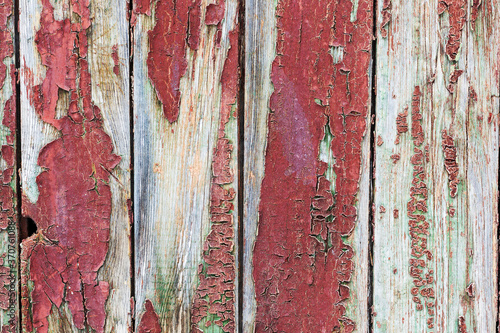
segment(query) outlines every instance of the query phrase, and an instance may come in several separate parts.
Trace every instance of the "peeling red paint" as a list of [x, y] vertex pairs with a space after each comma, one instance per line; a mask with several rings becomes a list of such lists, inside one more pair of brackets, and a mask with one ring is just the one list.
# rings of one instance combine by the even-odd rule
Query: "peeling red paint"
[[383, 140], [381, 136], [379, 135], [377, 138], [377, 146], [381, 146], [383, 144]]
[[9, 27], [9, 21], [13, 16], [13, 0], [0, 0], [0, 89], [7, 86], [5, 80], [9, 74], [12, 94], [3, 106], [3, 118], [2, 123], [8, 130], [4, 137], [6, 142], [1, 148], [1, 156], [6, 165], [0, 172], [0, 231], [6, 235], [6, 244], [3, 244], [6, 252], [0, 254], [0, 311], [2, 311], [2, 318], [9, 318], [7, 323], [1, 327], [1, 332], [16, 332], [18, 328], [17, 303], [17, 271], [18, 267], [17, 248], [17, 229], [15, 205], [15, 193], [12, 186], [15, 171], [15, 151], [14, 147], [16, 130], [16, 72], [15, 65], [11, 63], [10, 68], [5, 64], [7, 58], [11, 58], [14, 52], [13, 45], [13, 33]]
[[381, 205], [379, 210], [381, 214], [382, 213], [385, 213], [386, 211], [385, 207]]
[[235, 280], [234, 227], [233, 216], [235, 193], [233, 182], [234, 176], [230, 165], [233, 148], [233, 143], [226, 137], [225, 128], [231, 116], [232, 109], [236, 102], [239, 84], [238, 45], [238, 26], [229, 33], [230, 46], [221, 78], [221, 111], [217, 145], [214, 151], [212, 170], [211, 206], [210, 207], [212, 226], [203, 248], [203, 264], [200, 264], [198, 274], [200, 282], [197, 288], [191, 309], [192, 332], [203, 332], [199, 326], [201, 320], [206, 319], [205, 327], [216, 325], [224, 332], [235, 332]]
[[393, 159], [393, 163], [396, 164], [400, 159], [400, 154], [393, 154], [392, 156], [391, 154], [391, 159]]
[[454, 217], [456, 212], [455, 208], [451, 207], [450, 206], [448, 212], [450, 217]]
[[450, 93], [453, 93], [455, 88], [456, 83], [458, 82], [458, 78], [463, 74], [463, 70], [454, 70], [452, 74], [450, 75], [449, 84], [447, 88]]
[[473, 87], [470, 86], [469, 89], [469, 99], [471, 99], [473, 101], [477, 102], [478, 98], [477, 94]]
[[456, 57], [461, 44], [461, 33], [466, 21], [467, 7], [467, 0], [444, 0], [439, 2], [439, 6], [438, 11], [439, 14], [443, 12], [447, 9], [449, 14], [450, 29], [446, 46], [446, 54], [449, 56], [450, 60], [456, 60]]
[[472, 0], [471, 13], [471, 18], [470, 16], [471, 23], [473, 28], [475, 28], [475, 23], [477, 19], [482, 2], [482, 0]]
[[430, 330], [434, 327], [435, 303], [434, 304], [435, 295], [432, 287], [434, 280], [434, 273], [429, 264], [433, 257], [431, 252], [427, 247], [427, 238], [429, 234], [430, 221], [426, 220], [428, 190], [426, 184], [425, 163], [429, 163], [428, 152], [428, 144], [425, 147], [423, 152], [420, 148], [424, 141], [424, 132], [421, 124], [422, 120], [422, 116], [420, 108], [420, 100], [422, 95], [419, 86], [416, 86], [412, 97], [411, 131], [414, 147], [414, 153], [411, 157], [411, 162], [413, 165], [413, 176], [412, 185], [410, 188], [410, 200], [407, 204], [407, 209], [409, 220], [409, 232], [411, 240], [411, 254], [413, 258], [409, 260], [410, 268], [410, 275], [413, 279], [414, 286], [411, 290], [412, 298], [416, 305], [416, 309], [420, 311], [424, 310], [424, 305], [427, 310], [427, 326]]
[[114, 45], [112, 48], [112, 53], [111, 53], [114, 64], [113, 71], [115, 75], [119, 76], [120, 74], [120, 69], [119, 65], [120, 63], [118, 53], [118, 45]]
[[458, 321], [459, 331], [461, 333], [467, 333], [467, 329], [465, 319], [463, 316], [460, 316]]
[[191, 0], [174, 2], [166, 0], [159, 0], [156, 4], [155, 17], [156, 15], [156, 24], [153, 30], [148, 32], [150, 49], [147, 61], [148, 71], [148, 75], [155, 89], [158, 99], [162, 103], [164, 115], [170, 123], [175, 122], [179, 116], [180, 94], [180, 81], [186, 72], [187, 68], [186, 52], [188, 47], [192, 50], [198, 50], [201, 13], [201, 0]]
[[472, 283], [466, 288], [466, 292], [467, 294], [470, 298], [474, 298], [475, 296], [475, 285], [476, 284]]
[[[66, 302], [71, 313], [75, 327], [81, 329], [89, 327], [98, 332], [103, 332], [106, 314], [104, 308], [109, 292], [108, 282], [97, 280], [97, 272], [104, 262], [108, 249], [111, 208], [111, 193], [109, 183], [111, 171], [120, 162], [120, 157], [112, 153], [113, 147], [111, 139], [103, 130], [100, 109], [91, 101], [91, 80], [87, 59], [87, 35], [91, 26], [90, 14], [88, 1], [71, 0], [74, 22], [69, 19], [54, 20], [54, 10], [49, 0], [42, 0], [43, 8], [40, 19], [40, 29], [36, 35], [35, 41], [43, 64], [46, 68], [46, 75], [41, 85], [33, 87], [34, 106], [42, 121], [55, 127], [61, 133], [59, 138], [43, 147], [38, 156], [38, 164], [43, 170], [36, 179], [39, 193], [38, 202], [32, 203], [23, 194], [23, 214], [37, 222], [38, 234], [23, 242], [22, 264], [23, 276], [22, 286], [23, 308], [30, 301], [32, 317], [25, 313], [23, 319], [26, 330], [36, 329], [40, 333], [48, 332], [48, 317], [53, 306], [60, 307], [62, 302]], [[71, 97], [67, 116], [57, 119], [55, 113], [59, 89], [67, 91]], [[31, 293], [27, 290], [27, 279], [32, 281], [34, 287]]]
[[455, 197], [457, 193], [459, 181], [458, 176], [459, 169], [457, 162], [457, 150], [454, 144], [454, 141], [452, 136], [448, 134], [446, 130], [442, 130], [442, 146], [444, 157], [444, 162], [445, 168], [448, 174], [450, 194], [451, 197]]
[[382, 16], [382, 21], [380, 27], [381, 34], [383, 38], [387, 38], [388, 33], [388, 29], [387, 27], [389, 24], [391, 20], [392, 16], [391, 12], [392, 8], [392, 1], [390, 0], [385, 0], [383, 1]]
[[[359, 0], [356, 21], [351, 23], [352, 2], [348, 1], [321, 0], [300, 2], [289, 0], [280, 0], [277, 4], [277, 55], [273, 63], [271, 77], [274, 89], [270, 102], [269, 127], [265, 165], [265, 176], [262, 183], [258, 234], [254, 249], [254, 275], [257, 303], [256, 332], [330, 332], [342, 329], [345, 333], [355, 330], [355, 323], [345, 317], [344, 303], [349, 297], [349, 289], [346, 283], [350, 281], [353, 268], [353, 249], [343, 242], [341, 237], [352, 233], [357, 216], [355, 205], [361, 168], [361, 146], [366, 126], [366, 117], [369, 103], [369, 71], [372, 36], [372, 1]], [[329, 126], [333, 138], [330, 145], [334, 161], [331, 166], [335, 175], [335, 193], [330, 192], [330, 179], [326, 179], [327, 164], [318, 159], [320, 142], [324, 137], [325, 126]], [[342, 47], [346, 55], [339, 63], [335, 64], [330, 53], [331, 47]]]
[[408, 124], [407, 120], [408, 112], [408, 107], [405, 107], [404, 112], [400, 113], [398, 113], [398, 115], [396, 119], [397, 135], [395, 141], [395, 145], [399, 144], [401, 135], [408, 132]]
[[205, 24], [208, 25], [219, 25], [223, 19], [224, 18], [225, 10], [225, 0], [220, 0], [215, 4], [209, 4], [206, 9], [205, 20]]
[[399, 217], [399, 211], [398, 209], [394, 209], [393, 211], [393, 215], [394, 219], [400, 218]]
[[146, 300], [145, 305], [145, 312], [142, 316], [140, 323], [138, 327], [138, 333], [161, 333], [161, 327], [159, 323], [159, 317], [155, 311], [153, 304], [150, 300]]

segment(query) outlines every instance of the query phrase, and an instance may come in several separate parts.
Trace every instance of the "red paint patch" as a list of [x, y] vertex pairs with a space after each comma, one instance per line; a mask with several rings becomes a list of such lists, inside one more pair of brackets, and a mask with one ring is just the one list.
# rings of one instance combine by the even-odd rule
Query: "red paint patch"
[[458, 174], [459, 170], [457, 162], [457, 150], [454, 144], [453, 136], [448, 135], [446, 130], [442, 130], [442, 146], [444, 157], [444, 162], [445, 168], [448, 174], [450, 194], [451, 197], [455, 197], [457, 193], [458, 185], [460, 182], [458, 178]]
[[391, 154], [391, 159], [393, 159], [393, 163], [396, 164], [400, 159], [400, 155], [398, 154], [393, 154], [392, 156]]
[[449, 15], [450, 29], [446, 46], [446, 52], [450, 59], [451, 60], [455, 60], [459, 49], [461, 44], [461, 33], [463, 28], [466, 21], [467, 7], [467, 0], [444, 0], [439, 2], [438, 13], [443, 13], [447, 8]]
[[399, 217], [399, 211], [398, 209], [394, 209], [393, 211], [393, 215], [394, 219], [400, 218]]
[[411, 130], [414, 147], [414, 155], [410, 158], [413, 165], [413, 176], [412, 185], [410, 188], [410, 200], [407, 204], [407, 209], [409, 220], [409, 232], [411, 239], [411, 254], [413, 258], [409, 260], [410, 268], [410, 275], [413, 279], [414, 287], [411, 289], [412, 299], [416, 304], [416, 309], [420, 311], [426, 308], [428, 317], [427, 320], [427, 327], [431, 330], [434, 326], [434, 317], [435, 313], [434, 292], [432, 285], [434, 281], [434, 271], [430, 269], [429, 264], [432, 259], [432, 254], [427, 247], [427, 237], [429, 234], [429, 221], [426, 220], [428, 190], [426, 184], [425, 163], [428, 162], [428, 145], [423, 152], [420, 148], [424, 141], [424, 132], [421, 124], [422, 120], [422, 116], [420, 108], [420, 102], [421, 96], [420, 87], [416, 86], [414, 90], [412, 102], [412, 119]]
[[149, 16], [151, 15], [151, 6], [152, 0], [134, 0], [134, 12], [138, 14], [145, 14]]
[[224, 17], [225, 11], [225, 0], [220, 0], [215, 4], [211, 4], [207, 6], [205, 17], [205, 24], [208, 25], [218, 25], [220, 24]]
[[472, 1], [471, 14], [471, 19], [470, 17], [471, 23], [473, 28], [475, 28], [475, 23], [477, 19], [479, 12], [481, 6], [482, 0], [474, 0]]
[[212, 173], [211, 204], [210, 208], [212, 225], [203, 249], [203, 264], [200, 264], [198, 274], [200, 282], [193, 301], [191, 313], [192, 332], [203, 332], [198, 323], [204, 319], [213, 318], [205, 323], [206, 328], [216, 324], [224, 332], [235, 332], [235, 283], [234, 226], [233, 216], [235, 193], [233, 184], [234, 176], [230, 165], [233, 145], [225, 134], [225, 127], [231, 116], [232, 107], [236, 102], [239, 84], [238, 47], [238, 26], [229, 35], [231, 48], [228, 53], [221, 78], [222, 93], [220, 122], [217, 145], [214, 151], [212, 166]]
[[150, 300], [146, 300], [145, 305], [145, 312], [142, 317], [140, 323], [138, 327], [138, 333], [161, 333], [161, 327], [159, 323], [159, 318], [154, 309], [153, 305]]
[[460, 316], [458, 321], [459, 331], [461, 333], [467, 333], [467, 329], [465, 319], [463, 316]]
[[384, 0], [383, 2], [382, 15], [382, 21], [380, 27], [380, 29], [382, 37], [386, 38], [388, 34], [388, 30], [387, 27], [389, 24], [391, 20], [392, 16], [391, 12], [392, 8], [392, 4], [391, 0]]
[[187, 45], [193, 50], [197, 50], [199, 41], [200, 17], [201, 15], [200, 0], [194, 0], [173, 2], [165, 0], [157, 1], [155, 15], [157, 20], [154, 29], [148, 32], [150, 49], [147, 61], [148, 71], [148, 75], [159, 99], [163, 106], [164, 115], [170, 123], [175, 122], [179, 116], [180, 94], [180, 81], [186, 72], [187, 68], [186, 51]]
[[[110, 171], [120, 162], [120, 157], [112, 153], [113, 147], [111, 139], [103, 130], [100, 109], [91, 101], [91, 81], [87, 60], [87, 36], [91, 23], [88, 5], [72, 0], [73, 17], [79, 16], [75, 23], [67, 19], [59, 21], [54, 19], [53, 7], [48, 0], [42, 0], [43, 8], [40, 20], [40, 29], [37, 33], [35, 41], [43, 63], [46, 67], [46, 76], [41, 85], [32, 88], [39, 94], [34, 100], [35, 108], [43, 121], [56, 127], [60, 132], [60, 138], [44, 146], [38, 155], [38, 164], [44, 171], [37, 176], [39, 198], [36, 204], [31, 203], [27, 197], [23, 197], [23, 214], [32, 218], [37, 224], [38, 232], [35, 236], [23, 242], [23, 311], [27, 301], [31, 303], [32, 316], [24, 316], [25, 329], [35, 329], [40, 333], [48, 332], [48, 317], [53, 306], [60, 307], [63, 301], [67, 303], [75, 326], [79, 329], [91, 328], [97, 332], [103, 332], [106, 314], [104, 306], [109, 293], [109, 287], [107, 282], [97, 280], [97, 272], [104, 262], [108, 249], [111, 208]], [[59, 88], [68, 91], [70, 96], [70, 105], [66, 116], [56, 120], [55, 113]], [[27, 278], [33, 282], [33, 289], [30, 294], [27, 288]]]
[[[344, 332], [352, 332], [356, 325], [345, 317], [344, 303], [349, 297], [349, 288], [344, 284], [350, 281], [353, 268], [353, 249], [343, 243], [341, 236], [352, 233], [357, 216], [355, 205], [361, 168], [361, 146], [366, 126], [366, 118], [369, 102], [369, 71], [372, 36], [372, 1], [359, 0], [356, 21], [351, 23], [352, 2], [325, 0], [300, 2], [289, 0], [279, 0], [277, 6], [277, 55], [273, 63], [271, 76], [274, 87], [270, 102], [269, 127], [265, 166], [265, 175], [262, 184], [258, 233], [254, 251], [254, 275], [257, 306], [256, 332], [331, 332], [343, 328]], [[335, 160], [332, 167], [336, 175], [335, 194], [331, 193], [330, 182], [325, 175], [327, 164], [318, 160], [319, 148], [327, 123], [333, 136], [330, 146]], [[335, 65], [329, 50], [333, 47], [342, 47], [347, 56]]]
[[404, 112], [398, 114], [396, 120], [397, 134], [395, 142], [396, 145], [399, 144], [401, 135], [408, 132], [408, 124], [407, 120], [408, 112], [408, 107], [406, 107], [404, 111]]
[[463, 74], [463, 70], [454, 70], [452, 74], [450, 75], [449, 84], [447, 88], [450, 93], [453, 93], [455, 88], [456, 83], [458, 82], [458, 78]]

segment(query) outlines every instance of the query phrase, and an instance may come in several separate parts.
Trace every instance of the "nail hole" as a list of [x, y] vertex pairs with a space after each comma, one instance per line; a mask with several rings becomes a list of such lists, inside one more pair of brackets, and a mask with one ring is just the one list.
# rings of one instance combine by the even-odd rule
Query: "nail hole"
[[21, 219], [20, 232], [21, 240], [28, 238], [37, 232], [37, 226], [33, 219], [32, 219], [28, 217], [22, 217]]

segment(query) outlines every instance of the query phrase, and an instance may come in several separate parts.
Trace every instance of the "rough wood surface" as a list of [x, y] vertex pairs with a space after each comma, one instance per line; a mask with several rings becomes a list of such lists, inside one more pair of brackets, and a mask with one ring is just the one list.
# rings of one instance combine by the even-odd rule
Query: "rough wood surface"
[[444, 1], [412, 2], [388, 0], [378, 3], [377, 47], [376, 148], [374, 243], [373, 332], [495, 332], [497, 319], [497, 259], [498, 101], [498, 69], [499, 7], [494, 1]]
[[130, 196], [130, 145], [128, 40], [127, 1], [111, 2], [101, 0], [81, 1], [56, 1], [20, 1], [21, 108], [23, 215], [33, 219], [38, 231], [23, 242], [21, 270], [22, 278], [22, 315], [24, 332], [74, 332], [91, 329], [97, 332], [126, 332], [131, 324], [130, 298], [131, 292], [128, 200]]
[[133, 21], [134, 29], [134, 112], [135, 200], [134, 204], [135, 228], [136, 327], [139, 332], [234, 332], [237, 325], [238, 293], [236, 288], [238, 267], [237, 246], [238, 214], [236, 201], [238, 186], [238, 145], [237, 97], [239, 85], [238, 52], [238, 2], [234, 0], [202, 1], [187, 1], [174, 5], [168, 1], [149, 2], [135, 0]]
[[10, 0], [0, 1], [0, 128], [0, 144], [1, 148], [0, 173], [1, 184], [0, 189], [0, 311], [0, 332], [17, 332], [19, 328], [18, 285], [18, 267], [19, 262], [18, 251], [18, 226], [16, 189], [17, 171], [16, 153], [17, 151], [16, 142], [16, 96], [15, 91], [16, 75], [14, 55], [14, 2]]
[[[246, 46], [245, 199], [249, 200], [244, 215], [245, 245], [244, 268], [244, 330], [249, 331], [353, 331], [359, 322], [359, 330], [367, 330], [368, 262], [369, 138], [365, 140], [367, 117], [370, 107], [370, 75], [372, 3], [367, 1], [337, 3], [332, 1], [308, 2], [279, 1], [275, 4], [252, 1], [246, 3]], [[359, 217], [364, 218], [360, 230], [353, 231]], [[351, 299], [350, 288], [354, 289]]]

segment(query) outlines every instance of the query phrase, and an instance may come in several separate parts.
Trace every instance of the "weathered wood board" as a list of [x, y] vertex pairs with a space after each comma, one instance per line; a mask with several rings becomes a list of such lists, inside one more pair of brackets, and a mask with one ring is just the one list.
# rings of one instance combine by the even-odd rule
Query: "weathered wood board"
[[304, 332], [368, 330], [368, 252], [369, 175], [370, 141], [368, 116], [370, 112], [370, 72], [373, 14], [371, 1], [344, 2], [328, 1], [301, 2], [280, 0], [276, 2], [246, 1], [245, 135], [244, 192], [245, 208], [243, 216], [244, 238], [243, 332]]
[[500, 73], [500, 7], [494, 0], [357, 0], [347, 1], [325, 0], [116, 0], [0, 0], [0, 204], [0, 331], [5, 332], [250, 332], [498, 332], [498, 172]]
[[0, 310], [0, 332], [15, 332], [19, 329], [18, 274], [19, 261], [18, 244], [18, 229], [17, 199], [16, 195], [17, 189], [17, 162], [16, 157], [17, 153], [16, 116], [16, 79], [14, 33], [14, 13], [15, 5], [12, 0], [5, 0], [0, 2], [0, 116], [0, 144], [1, 148], [0, 171], [0, 177], [2, 181], [0, 187]]
[[23, 330], [29, 332], [75, 332], [79, 331], [112, 332], [127, 332], [131, 324], [130, 225], [127, 201], [130, 197], [130, 155], [129, 28], [127, 17], [128, 4], [125, 0], [110, 2], [103, 0], [77, 1], [21, 0], [20, 5], [21, 109], [22, 214], [36, 223], [37, 232], [22, 242], [21, 285]]
[[238, 139], [239, 45], [238, 0], [202, 1], [198, 0], [179, 2], [159, 1], [155, 3], [146, 0], [135, 2], [132, 23], [134, 27], [134, 162], [135, 267], [136, 331], [144, 332], [235, 332], [238, 324], [238, 213]]
[[498, 158], [499, 26], [500, 9], [495, 1], [403, 1], [387, 0], [378, 2], [377, 14], [376, 123], [374, 215], [373, 332], [495, 332], [497, 328], [497, 288]]

